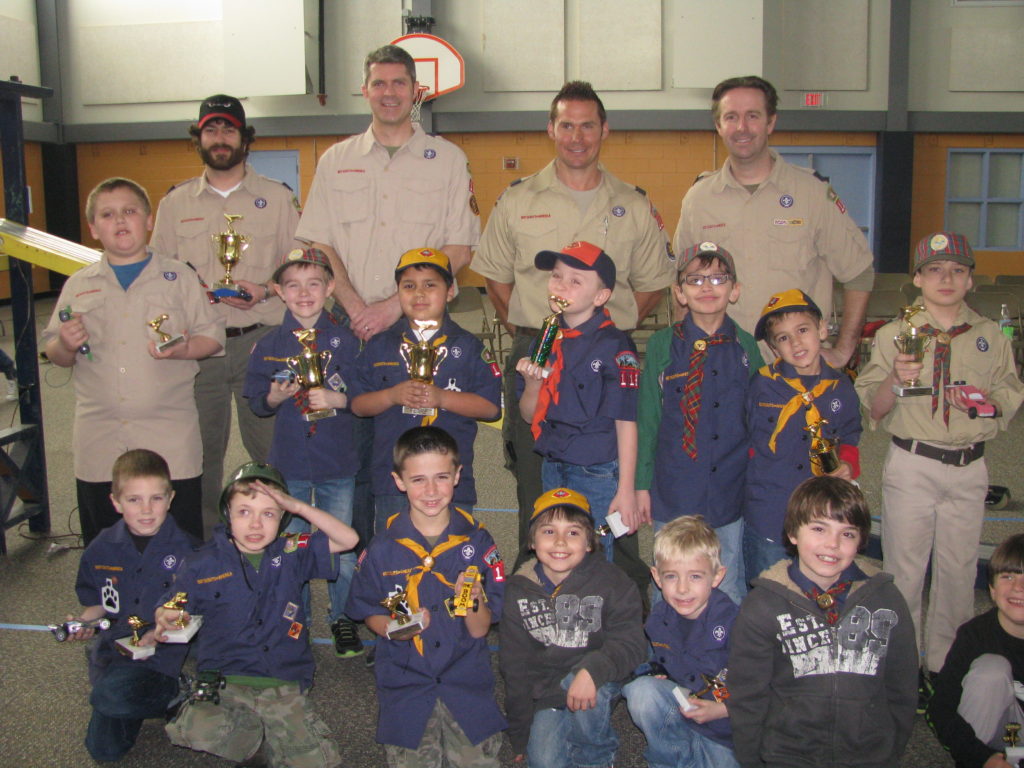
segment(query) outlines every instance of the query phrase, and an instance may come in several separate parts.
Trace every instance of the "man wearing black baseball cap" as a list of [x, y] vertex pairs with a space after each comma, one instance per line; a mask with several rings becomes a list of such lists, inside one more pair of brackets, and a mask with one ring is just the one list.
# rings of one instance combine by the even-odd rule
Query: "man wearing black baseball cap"
[[196, 123], [188, 129], [194, 145], [205, 166], [203, 174], [174, 186], [160, 202], [151, 239], [153, 250], [191, 265], [208, 286], [218, 282], [225, 274], [211, 238], [229, 229], [225, 214], [234, 215], [233, 229], [248, 240], [238, 263], [232, 268], [232, 277], [244, 294], [220, 298], [216, 308], [226, 322], [227, 341], [224, 356], [202, 360], [195, 387], [203, 445], [203, 518], [207, 534], [218, 521], [217, 501], [223, 477], [223, 460], [231, 429], [231, 401], [233, 393], [244, 447], [254, 461], [266, 461], [273, 429], [273, 418], [257, 419], [242, 394], [249, 353], [256, 341], [282, 319], [283, 306], [267, 283], [281, 258], [292, 249], [300, 210], [293, 193], [285, 184], [259, 175], [245, 162], [255, 134], [239, 98], [219, 93], [202, 101]]

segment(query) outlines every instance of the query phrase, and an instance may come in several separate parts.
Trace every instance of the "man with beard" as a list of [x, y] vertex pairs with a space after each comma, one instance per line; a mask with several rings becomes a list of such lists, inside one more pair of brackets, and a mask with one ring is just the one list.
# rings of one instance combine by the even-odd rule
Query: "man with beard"
[[238, 297], [222, 297], [216, 307], [225, 319], [227, 340], [223, 356], [202, 359], [195, 386], [203, 448], [203, 519], [207, 536], [219, 519], [218, 500], [223, 479], [223, 461], [230, 434], [232, 393], [234, 397], [243, 444], [253, 460], [266, 461], [273, 431], [273, 419], [255, 417], [242, 395], [250, 349], [283, 315], [283, 305], [268, 284], [275, 267], [294, 245], [293, 236], [299, 220], [299, 206], [289, 186], [258, 174], [245, 162], [255, 134], [238, 99], [220, 93], [203, 100], [197, 122], [188, 129], [205, 169], [203, 174], [173, 187], [159, 204], [150, 244], [157, 252], [190, 264], [208, 286], [221, 280], [224, 273], [213, 236], [229, 229], [225, 214], [238, 215], [232, 227], [249, 241], [231, 275], [243, 293]]

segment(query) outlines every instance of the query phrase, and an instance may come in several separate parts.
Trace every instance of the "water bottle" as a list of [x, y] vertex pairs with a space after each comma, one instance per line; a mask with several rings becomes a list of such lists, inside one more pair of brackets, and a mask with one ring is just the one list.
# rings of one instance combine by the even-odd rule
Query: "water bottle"
[[1000, 329], [1004, 335], [1011, 339], [1014, 337], [1014, 327], [1009, 313], [1007, 304], [1003, 303], [1001, 307], [999, 325]]

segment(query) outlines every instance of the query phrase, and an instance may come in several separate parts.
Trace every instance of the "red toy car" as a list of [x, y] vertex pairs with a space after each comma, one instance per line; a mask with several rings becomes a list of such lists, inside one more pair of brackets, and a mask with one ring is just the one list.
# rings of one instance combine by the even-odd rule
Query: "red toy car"
[[971, 406], [967, 409], [968, 416], [972, 419], [979, 418], [994, 418], [998, 416], [999, 412], [997, 407], [987, 401], [983, 393], [977, 388], [962, 381], [957, 381], [947, 386], [947, 390], [959, 390], [962, 395], [971, 402]]

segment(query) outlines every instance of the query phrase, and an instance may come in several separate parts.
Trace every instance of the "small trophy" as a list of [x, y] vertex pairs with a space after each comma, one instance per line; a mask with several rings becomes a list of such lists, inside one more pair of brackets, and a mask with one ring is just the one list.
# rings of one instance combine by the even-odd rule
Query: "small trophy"
[[170, 318], [167, 314], [161, 314], [160, 316], [152, 320], [147, 323], [156, 333], [160, 337], [160, 341], [156, 343], [156, 349], [160, 352], [185, 341], [185, 337], [181, 334], [173, 336], [161, 330], [161, 325]]
[[[531, 363], [544, 367], [549, 357], [554, 343], [560, 330], [558, 320], [563, 311], [572, 303], [565, 298], [549, 294], [548, 301], [557, 307], [556, 311], [544, 320], [534, 346], [534, 350], [530, 357]], [[549, 374], [549, 370], [544, 370], [543, 375], [545, 379]]]
[[424, 615], [422, 611], [413, 612], [408, 605], [406, 592], [400, 589], [398, 592], [383, 599], [380, 604], [390, 611], [391, 620], [387, 626], [386, 634], [389, 639], [396, 640], [409, 639], [424, 629], [423, 621]]
[[[912, 355], [915, 362], [922, 362], [931, 338], [911, 323], [912, 317], [924, 308], [916, 305], [902, 307], [900, 311], [900, 331], [894, 338], [894, 343], [899, 353]], [[918, 379], [915, 378], [893, 385], [892, 390], [899, 397], [930, 395], [933, 387], [921, 385]]]
[[151, 625], [135, 615], [127, 616], [127, 622], [132, 632], [130, 636], [117, 639], [115, 642], [120, 653], [134, 660], [141, 660], [152, 656], [156, 651], [156, 646], [139, 646], [141, 630]]
[[619, 512], [613, 512], [607, 515], [605, 523], [594, 527], [595, 531], [598, 535], [603, 536], [611, 534], [616, 539], [629, 532], [628, 527], [623, 523]]
[[804, 430], [809, 432], [811, 437], [809, 450], [812, 473], [816, 476], [826, 475], [838, 469], [840, 465], [840, 460], [838, 456], [838, 441], [827, 438], [822, 434], [823, 426], [829, 423], [824, 418], [804, 428]]
[[1007, 746], [1005, 750], [1005, 760], [1012, 765], [1016, 766], [1020, 765], [1020, 761], [1024, 759], [1024, 747], [1019, 746], [1021, 725], [1015, 722], [1010, 722], [1005, 724], [1005, 734], [1002, 739]]
[[214, 285], [211, 294], [218, 299], [225, 297], [234, 297], [248, 300], [252, 297], [234, 282], [231, 273], [232, 268], [240, 261], [242, 254], [247, 248], [251, 239], [250, 237], [236, 232], [233, 227], [234, 221], [244, 218], [241, 214], [224, 214], [229, 226], [226, 231], [211, 236], [217, 248], [217, 258], [225, 270], [223, 279]]
[[178, 643], [188, 643], [202, 625], [202, 616], [185, 616], [185, 609], [188, 599], [187, 592], [177, 592], [172, 599], [163, 604], [163, 608], [179, 611], [179, 615], [174, 624], [175, 628], [165, 632], [165, 642]]
[[[410, 379], [428, 384], [433, 383], [433, 378], [448, 353], [447, 346], [433, 346], [423, 335], [425, 331], [439, 328], [438, 321], [415, 321], [418, 328], [414, 332], [418, 339], [415, 344], [404, 340], [400, 346], [400, 353], [406, 364]], [[432, 407], [422, 408], [403, 406], [402, 411], [405, 414], [433, 417], [437, 415], [437, 409]]]
[[[318, 352], [313, 349], [318, 331], [314, 328], [306, 329], [294, 329], [293, 333], [303, 349], [301, 355], [287, 358], [286, 362], [290, 370], [295, 374], [297, 383], [304, 389], [324, 388], [326, 371], [332, 358], [332, 353], [326, 349]], [[323, 409], [311, 410], [303, 414], [303, 419], [307, 421], [315, 421], [337, 415], [337, 410], [332, 407]]]
[[701, 676], [706, 685], [699, 691], [693, 694], [694, 697], [699, 698], [710, 692], [715, 700], [720, 703], [729, 699], [730, 695], [726, 683], [728, 669], [723, 669], [717, 675], [713, 676], [701, 673]]

